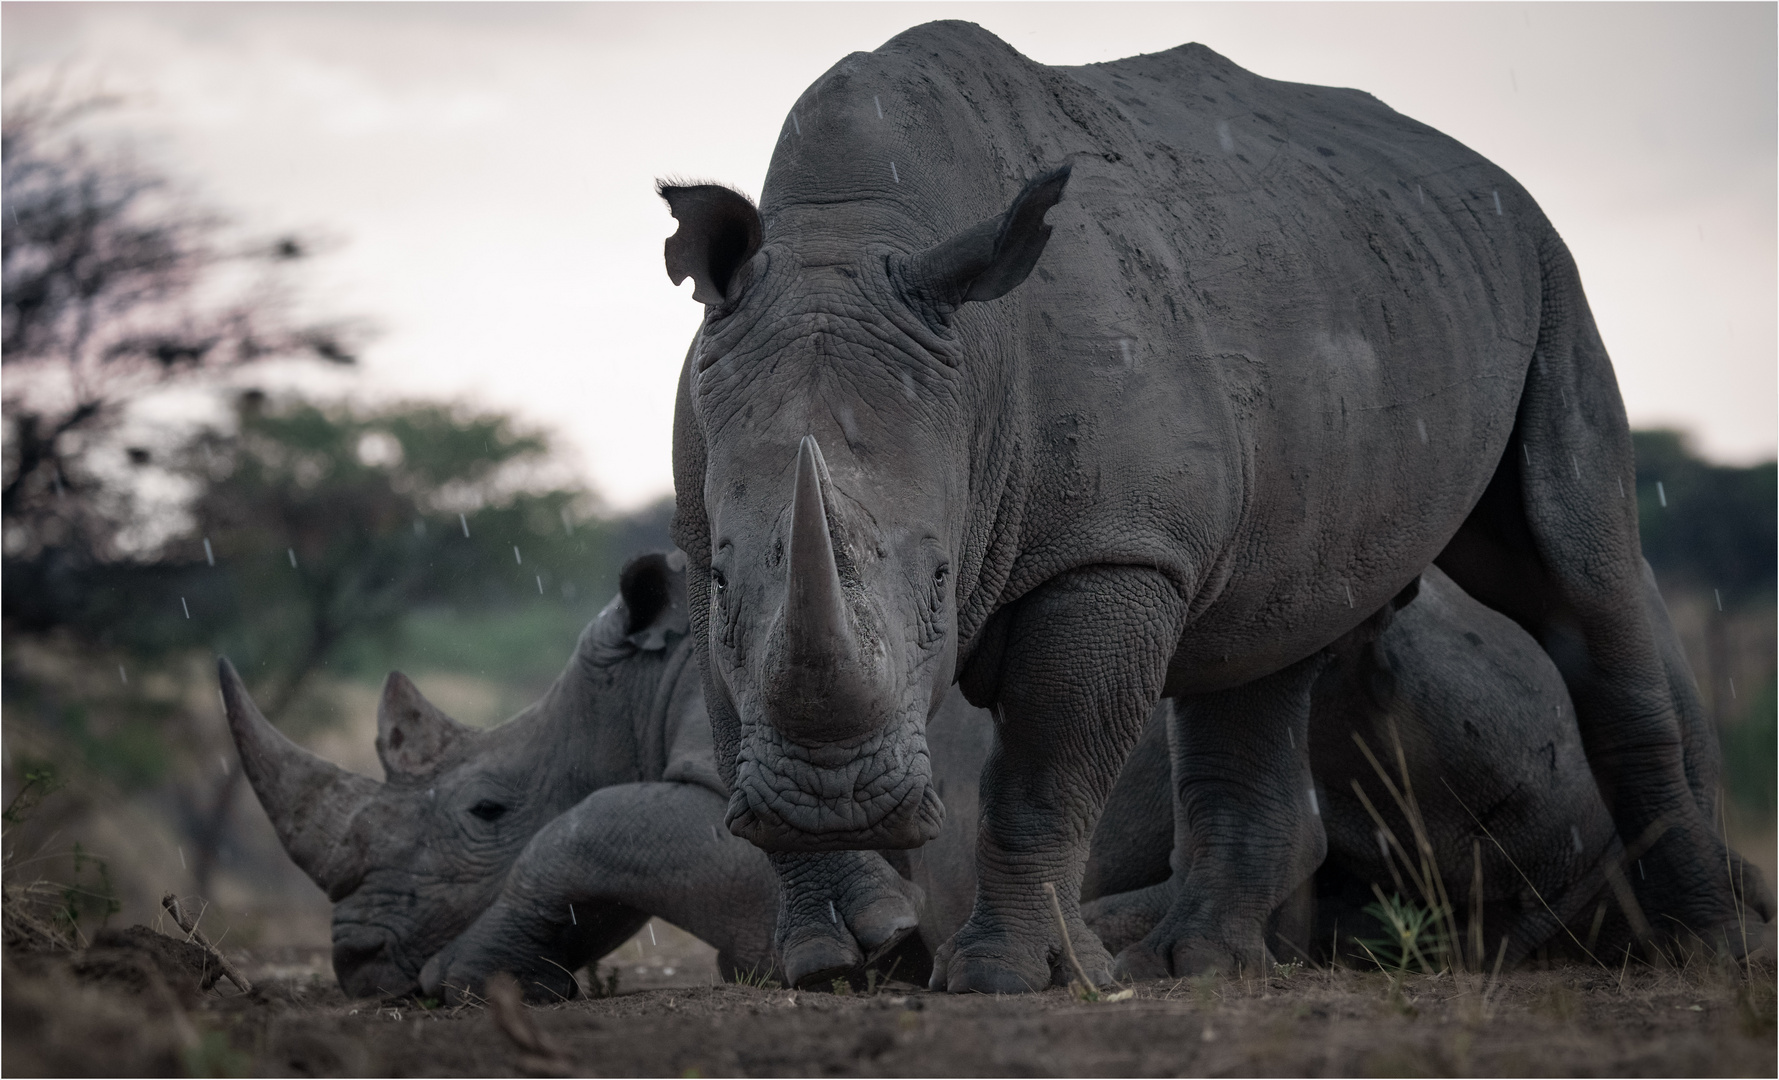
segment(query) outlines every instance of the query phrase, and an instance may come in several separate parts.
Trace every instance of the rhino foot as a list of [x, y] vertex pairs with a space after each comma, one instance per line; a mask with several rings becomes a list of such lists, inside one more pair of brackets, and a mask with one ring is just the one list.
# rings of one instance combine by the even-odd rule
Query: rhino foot
[[825, 989], [836, 979], [850, 977], [895, 947], [918, 928], [923, 895], [919, 887], [901, 877], [876, 852], [837, 852], [813, 854], [776, 854], [771, 857], [782, 887], [776, 945], [787, 983], [800, 988]]
[[467, 955], [453, 943], [431, 958], [422, 969], [419, 978], [421, 993], [451, 1005], [480, 1004], [483, 999], [487, 980], [499, 971], [512, 975], [521, 987], [525, 1000], [532, 1002], [551, 1002], [571, 999], [579, 995], [579, 984], [565, 968], [542, 961], [541, 956], [533, 963], [515, 963], [512, 957], [498, 958]]
[[[1243, 971], [1270, 970], [1272, 958], [1264, 943], [1262, 925], [1253, 926], [1251, 934], [1235, 935], [1210, 934], [1181, 929], [1172, 917], [1164, 919], [1142, 939], [1120, 951], [1114, 970], [1119, 979], [1147, 980], [1184, 977], [1208, 973], [1231, 974]], [[1245, 945], [1233, 938], [1247, 938]]]
[[[954, 993], [1034, 993], [1052, 986], [1065, 986], [1077, 979], [1063, 952], [1050, 911], [1035, 912], [1031, 924], [996, 928], [979, 910], [936, 954], [929, 988]], [[1114, 980], [1112, 957], [1077, 913], [1066, 916], [1071, 947], [1091, 981], [1097, 986], [1110, 985]]]

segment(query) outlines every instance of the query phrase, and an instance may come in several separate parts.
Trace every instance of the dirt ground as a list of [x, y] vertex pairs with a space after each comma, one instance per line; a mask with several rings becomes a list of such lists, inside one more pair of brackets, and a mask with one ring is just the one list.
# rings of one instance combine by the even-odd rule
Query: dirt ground
[[1696, 964], [1683, 968], [1564, 966], [1487, 975], [1391, 978], [1378, 971], [1279, 969], [1267, 978], [1207, 978], [1138, 985], [1127, 1001], [1082, 1003], [1060, 990], [1029, 997], [949, 996], [894, 982], [874, 992], [840, 994], [716, 984], [709, 948], [667, 925], [657, 923], [600, 965], [600, 982], [618, 972], [618, 994], [514, 1011], [503, 1019], [493, 1007], [428, 1008], [414, 1000], [347, 1000], [334, 984], [322, 949], [230, 954], [256, 986], [246, 995], [225, 983], [199, 990], [208, 966], [201, 953], [176, 941], [107, 936], [80, 955], [8, 949], [4, 962], [4, 1074], [853, 1076], [932, 1075], [1494, 1075], [1775, 1075], [1775, 976], [1770, 963], [1751, 970]]

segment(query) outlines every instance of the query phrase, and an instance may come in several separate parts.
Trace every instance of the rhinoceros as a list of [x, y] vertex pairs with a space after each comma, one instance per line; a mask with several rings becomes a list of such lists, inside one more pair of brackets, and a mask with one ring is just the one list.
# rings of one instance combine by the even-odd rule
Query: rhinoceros
[[1113, 959], [1087, 932], [1075, 903], [1095, 823], [1124, 761], [1160, 698], [1174, 698], [1181, 873], [1167, 917], [1118, 959], [1119, 971], [1146, 976], [1261, 963], [1268, 915], [1321, 863], [1329, 838], [1313, 807], [1306, 727], [1319, 655], [1436, 562], [1468, 593], [1527, 628], [1559, 668], [1611, 817], [1644, 868], [1631, 885], [1650, 924], [1732, 943], [1737, 912], [1724, 845], [1700, 803], [1716, 781], [1716, 748], [1682, 736], [1691, 678], [1641, 577], [1631, 445], [1622, 402], [1572, 257], [1529, 193], [1480, 155], [1359, 91], [1283, 83], [1251, 74], [1199, 44], [1080, 68], [1041, 66], [975, 25], [941, 21], [842, 59], [803, 93], [786, 117], [757, 204], [723, 185], [659, 185], [678, 228], [665, 244], [667, 271], [705, 310], [683, 366], [675, 417], [676, 544], [689, 555], [690, 614], [733, 832], [774, 854], [791, 935], [820, 912], [807, 898], [850, 873], [838, 852], [920, 846], [945, 820], [922, 728], [953, 682], [996, 718], [996, 744], [982, 779], [976, 901], [970, 918], [937, 957], [933, 984], [955, 991], [1019, 992], [1067, 980], [1042, 886], [1055, 884], [1076, 950], [1095, 979], [1113, 977]]
[[[387, 778], [382, 783], [348, 772], [296, 746], [263, 718], [227, 659], [218, 661], [223, 699], [244, 771], [289, 856], [333, 901], [333, 964], [341, 988], [356, 997], [412, 991], [423, 964], [491, 904], [514, 860], [539, 831], [570, 808], [608, 834], [615, 861], [586, 866], [587, 873], [616, 882], [625, 857], [646, 868], [633, 893], [564, 910], [563, 949], [596, 957], [626, 940], [654, 913], [679, 922], [716, 946], [726, 971], [768, 970], [777, 884], [756, 849], [717, 831], [728, 791], [717, 774], [699, 678], [689, 669], [682, 554], [646, 554], [623, 567], [619, 594], [583, 631], [569, 663], [545, 697], [500, 726], [484, 732], [459, 724], [437, 709], [399, 672], [388, 676], [378, 712], [377, 750]], [[856, 853], [863, 904], [837, 897], [849, 948], [860, 942], [876, 952], [893, 945], [916, 927], [919, 892], [877, 854]], [[742, 885], [751, 869], [768, 891], [751, 905]], [[902, 903], [884, 914], [881, 896], [894, 894]]]
[[[445, 720], [405, 679], [393, 675], [386, 686], [381, 743], [440, 742], [439, 729], [461, 744], [423, 778], [428, 795], [420, 805], [412, 768], [380, 785], [338, 770], [290, 744], [261, 718], [230, 668], [223, 666], [223, 689], [247, 774], [293, 858], [336, 899], [336, 974], [351, 994], [468, 989], [498, 969], [519, 973], [534, 998], [575, 992], [568, 972], [607, 952], [650, 915], [664, 917], [716, 946], [723, 974], [784, 977], [773, 943], [779, 885], [764, 855], [719, 831], [726, 801], [699, 701], [699, 680], [675, 654], [683, 648], [684, 579], [659, 555], [626, 566], [620, 594], [587, 629], [551, 695], [493, 732], [472, 733]], [[1389, 828], [1406, 840], [1412, 832], [1364, 768], [1354, 769], [1349, 730], [1360, 730], [1386, 758], [1393, 744], [1382, 720], [1391, 709], [1443, 875], [1461, 907], [1472, 896], [1469, 804], [1485, 808], [1491, 822], [1485, 882], [1487, 940], [1507, 939], [1511, 958], [1540, 943], [1599, 891], [1599, 867], [1617, 851], [1610, 823], [1580, 760], [1561, 682], [1523, 632], [1481, 608], [1432, 569], [1419, 599], [1391, 623], [1388, 610], [1335, 646], [1319, 684], [1311, 737], [1331, 838], [1331, 856], [1317, 883], [1334, 897], [1310, 927], [1273, 927], [1294, 954], [1319, 948], [1332, 925], [1357, 933], [1369, 883], [1393, 877], [1370, 843], [1373, 820], [1347, 790], [1354, 778], [1371, 788]], [[1147, 932], [1159, 917], [1173, 846], [1164, 706], [1127, 765], [1096, 833], [1083, 894], [1092, 928], [1115, 940]], [[933, 953], [967, 918], [973, 893], [972, 796], [991, 742], [991, 721], [953, 692], [928, 726], [939, 781], [962, 808], [934, 842], [899, 858], [903, 894], [918, 911], [919, 933], [876, 965], [903, 978], [925, 976]], [[885, 952], [898, 936], [874, 931], [841, 894], [833, 920]], [[806, 985], [822, 985], [863, 965], [862, 953], [814, 971], [806, 954], [790, 961]], [[1550, 850], [1549, 834], [1572, 827], [1582, 850]], [[498, 832], [483, 829], [492, 806], [504, 806]], [[419, 964], [465, 927], [431, 963]]]

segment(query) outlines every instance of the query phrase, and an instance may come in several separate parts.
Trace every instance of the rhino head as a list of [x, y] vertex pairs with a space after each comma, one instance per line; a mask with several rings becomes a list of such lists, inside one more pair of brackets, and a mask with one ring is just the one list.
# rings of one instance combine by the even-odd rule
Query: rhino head
[[850, 202], [768, 197], [764, 216], [743, 195], [715, 185], [659, 187], [680, 227], [666, 243], [667, 271], [676, 284], [689, 277], [706, 314], [688, 360], [675, 448], [684, 471], [689, 431], [694, 471], [676, 473], [683, 502], [694, 484], [703, 519], [676, 535], [691, 556], [694, 626], [705, 630], [707, 681], [720, 765], [732, 788], [729, 829], [770, 852], [916, 847], [937, 835], [945, 813], [933, 785], [923, 728], [957, 674], [960, 615], [976, 587], [985, 527], [972, 462], [994, 454], [993, 419], [1009, 407], [994, 381], [972, 365], [997, 366], [999, 341], [987, 320], [965, 318], [964, 305], [1001, 298], [1032, 271], [1051, 231], [1043, 216], [1059, 199], [1070, 173], [1064, 168], [1037, 177], [984, 221], [947, 234], [945, 223], [902, 213], [895, 190], [862, 191]]
[[218, 662], [228, 721], [247, 777], [288, 855], [333, 901], [333, 963], [341, 987], [353, 997], [410, 992], [425, 961], [470, 924], [492, 901], [508, 868], [540, 827], [599, 787], [645, 779], [661, 770], [660, 719], [686, 656], [683, 556], [645, 555], [624, 567], [620, 593], [583, 632], [568, 666], [545, 697], [497, 728], [481, 731], [459, 724], [430, 703], [405, 675], [391, 673], [379, 704], [376, 748], [386, 775], [382, 783], [346, 771], [295, 745], [264, 718], [226, 658]]

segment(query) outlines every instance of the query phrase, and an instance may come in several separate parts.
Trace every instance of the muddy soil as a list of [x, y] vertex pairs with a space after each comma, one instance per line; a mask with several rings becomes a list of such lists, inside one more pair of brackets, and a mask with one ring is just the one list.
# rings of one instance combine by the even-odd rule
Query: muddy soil
[[602, 983], [620, 960], [618, 995], [523, 1009], [523, 1018], [552, 1053], [547, 1059], [522, 1049], [487, 1007], [429, 1008], [412, 1000], [347, 1000], [333, 983], [321, 950], [262, 956], [230, 953], [256, 983], [247, 995], [222, 982], [204, 991], [205, 964], [184, 950], [114, 936], [85, 955], [8, 952], [5, 958], [3, 1067], [5, 1075], [521, 1075], [531, 1073], [686, 1076], [1103, 1075], [1527, 1075], [1636, 1076], [1775, 1075], [1775, 977], [1770, 963], [1744, 971], [1700, 963], [1683, 968], [1568, 966], [1485, 975], [1391, 978], [1378, 971], [1277, 969], [1270, 978], [1208, 978], [1140, 984], [1127, 1001], [1083, 1003], [1061, 990], [1027, 997], [948, 996], [893, 982], [873, 993], [792, 992], [772, 987], [712, 985], [695, 946], [658, 938], [599, 970]]

